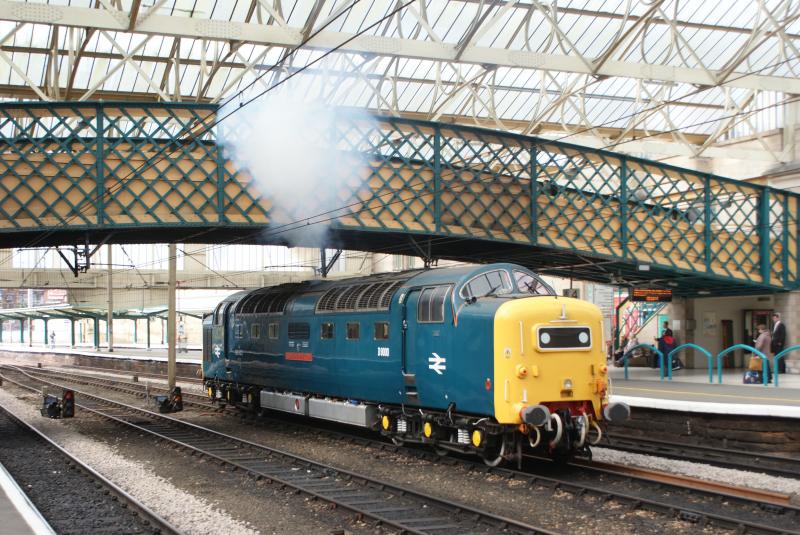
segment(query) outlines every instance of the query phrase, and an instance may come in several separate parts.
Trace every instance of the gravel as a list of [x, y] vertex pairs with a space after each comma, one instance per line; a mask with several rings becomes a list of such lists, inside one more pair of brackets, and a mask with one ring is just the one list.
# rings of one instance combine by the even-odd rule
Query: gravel
[[710, 481], [783, 493], [800, 498], [800, 481], [766, 474], [712, 466], [706, 464], [626, 452], [598, 447], [593, 447], [592, 451], [594, 461], [620, 464], [658, 470], [669, 473], [678, 474]]
[[121, 457], [113, 448], [74, 432], [66, 421], [43, 419], [29, 402], [18, 399], [6, 391], [0, 390], [0, 402], [21, 419], [32, 424], [71, 453], [145, 504], [180, 530], [190, 534], [220, 533], [242, 535], [254, 535], [259, 533], [221, 511], [216, 510], [207, 502], [183, 491], [145, 467]]
[[[223, 415], [186, 411], [177, 417], [249, 439], [378, 478], [402, 484], [426, 492], [536, 524], [542, 522], [541, 511], [547, 511], [546, 524], [552, 529], [568, 532], [597, 533], [676, 533], [695, 528], [692, 524], [677, 520], [670, 520], [648, 511], [637, 510], [633, 511], [614, 502], [594, 503], [592, 498], [578, 498], [568, 493], [542, 488], [519, 488], [520, 482], [473, 472], [458, 465], [434, 464], [393, 452], [369, 450], [333, 439], [327, 439], [275, 426], [250, 426], [238, 419]], [[800, 483], [782, 478], [659, 458], [595, 448], [595, 459], [602, 461], [649, 467], [711, 480], [790, 493], [798, 493]], [[180, 468], [170, 469], [171, 463], [151, 453], [148, 462], [158, 474], [181, 478]], [[217, 483], [227, 494], [230, 485], [237, 484], [229, 478], [219, 477]], [[101, 389], [96, 389], [107, 398], [124, 398]], [[293, 520], [306, 521], [301, 511], [292, 515]], [[315, 503], [306, 507], [316, 516]], [[291, 532], [278, 529], [271, 532], [281, 534]], [[237, 511], [237, 518], [249, 518], [245, 515]], [[709, 533], [716, 531], [707, 527], [701, 531]], [[283, 525], [297, 527], [294, 521]], [[312, 529], [304, 533], [323, 533]], [[212, 502], [214, 497], [205, 495]]]

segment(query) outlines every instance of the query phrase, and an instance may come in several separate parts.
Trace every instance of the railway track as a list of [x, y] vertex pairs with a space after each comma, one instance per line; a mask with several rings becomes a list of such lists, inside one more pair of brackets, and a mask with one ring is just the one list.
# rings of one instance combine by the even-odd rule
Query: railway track
[[613, 498], [631, 508], [656, 512], [666, 517], [748, 533], [800, 533], [796, 527], [800, 521], [800, 509], [789, 504], [788, 497], [780, 494], [750, 490], [688, 478], [682, 478], [658, 472], [614, 465], [582, 464], [560, 466], [532, 457], [525, 458], [522, 470], [499, 467], [490, 468], [469, 458], [457, 457], [441, 458], [426, 449], [400, 447], [359, 434], [352, 434], [333, 429], [323, 423], [311, 425], [305, 420], [301, 423], [290, 415], [274, 414], [269, 417], [284, 429], [287, 425], [370, 447], [406, 452], [433, 462], [470, 463], [474, 470], [502, 476], [509, 480], [525, 481], [529, 487], [543, 487], [568, 492], [578, 497], [590, 495], [605, 499]]
[[670, 458], [704, 463], [717, 466], [764, 473], [796, 479], [800, 477], [800, 458], [796, 458], [752, 452], [665, 441], [640, 437], [612, 434], [605, 437], [601, 446], [623, 451], [648, 455], [656, 455]]
[[[122, 403], [76, 390], [78, 406], [82, 409], [163, 440], [179, 448], [211, 459], [236, 470], [241, 470], [258, 480], [265, 479], [352, 512], [361, 518], [368, 518], [403, 533], [444, 535], [449, 533], [496, 534], [501, 533], [543, 535], [555, 533], [545, 528], [527, 524], [377, 480], [188, 423]], [[30, 381], [60, 386], [22, 371], [15, 373], [2, 373], [6, 380], [33, 391], [39, 391]]]
[[0, 461], [18, 482], [56, 533], [178, 534], [178, 530], [127, 493], [80, 461], [36, 429], [14, 415], [4, 407], [0, 406]]
[[[773, 475], [795, 479], [800, 478], [800, 458], [796, 458], [759, 453], [664, 441], [640, 437], [624, 436], [617, 434], [605, 434], [601, 447], [648, 455], [653, 455], [708, 464], [716, 466]], [[82, 384], [97, 386], [106, 385], [110, 388], [136, 395], [143, 395], [143, 386], [136, 383], [123, 381], [119, 379], [88, 377], [76, 373], [68, 374], [30, 367], [29, 371], [61, 376]], [[209, 403], [207, 396], [184, 391], [183, 396], [185, 401], [191, 405], [209, 410], [220, 410], [218, 405]], [[166, 388], [150, 385], [152, 392], [167, 393]], [[164, 375], [150, 374], [149, 377], [165, 379]], [[197, 382], [191, 378], [177, 378], [182, 381]]]
[[[141, 372], [133, 370], [122, 370], [110, 368], [76, 365], [78, 366], [64, 366], [64, 369], [73, 369], [79, 372], [91, 372], [112, 373], [124, 375], [137, 376], [141, 378], [147, 378], [158, 379], [166, 381], [168, 377], [164, 374], [148, 372]], [[177, 376], [176, 379], [179, 382], [202, 385], [203, 381], [202, 378], [190, 376]], [[198, 367], [198, 373], [200, 372], [199, 365]]]
[[[146, 384], [107, 377], [90, 376], [74, 373], [70, 373], [40, 368], [16, 366], [32, 376], [43, 376], [65, 380], [82, 385], [104, 388], [122, 393], [144, 398], [150, 395], [167, 394], [170, 390], [165, 386]], [[188, 405], [206, 410], [219, 411], [224, 410], [218, 405], [210, 402], [207, 395], [198, 394], [183, 390], [181, 393], [184, 405]]]

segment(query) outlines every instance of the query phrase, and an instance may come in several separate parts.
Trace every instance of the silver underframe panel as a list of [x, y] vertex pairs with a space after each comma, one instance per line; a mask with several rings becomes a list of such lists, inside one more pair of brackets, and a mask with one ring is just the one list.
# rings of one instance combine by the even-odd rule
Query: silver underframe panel
[[376, 406], [360, 404], [354, 404], [344, 401], [337, 401], [326, 399], [318, 399], [312, 398], [308, 400], [308, 415], [312, 417], [334, 421], [342, 423], [364, 427], [372, 427], [378, 419]]
[[262, 390], [260, 393], [260, 406], [266, 408], [297, 414], [308, 416], [308, 400], [305, 396], [296, 394], [288, 394]]

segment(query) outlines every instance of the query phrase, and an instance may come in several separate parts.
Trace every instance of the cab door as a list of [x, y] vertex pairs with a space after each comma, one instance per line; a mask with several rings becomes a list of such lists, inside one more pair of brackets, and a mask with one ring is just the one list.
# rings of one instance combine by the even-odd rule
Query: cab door
[[228, 313], [231, 303], [227, 303], [223, 302], [217, 307], [212, 315], [208, 318], [209, 322], [204, 321], [204, 362], [203, 366], [204, 376], [213, 378], [226, 379], [226, 359], [227, 355], [226, 336]]
[[452, 311], [448, 304], [451, 286], [446, 285], [415, 288], [410, 291], [405, 302], [404, 311], [403, 376], [407, 403], [431, 406], [438, 405], [437, 398], [445, 399], [444, 394], [447, 377], [447, 360], [451, 353], [452, 341], [449, 335], [452, 329]]

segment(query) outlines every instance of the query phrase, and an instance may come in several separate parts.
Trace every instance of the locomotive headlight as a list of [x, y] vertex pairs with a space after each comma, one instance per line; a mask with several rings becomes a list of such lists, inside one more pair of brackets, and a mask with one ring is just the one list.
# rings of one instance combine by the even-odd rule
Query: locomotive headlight
[[571, 379], [569, 378], [568, 378], [563, 381], [563, 388], [566, 390], [571, 390], [573, 387], [573, 383]]
[[546, 332], [544, 332], [540, 334], [540, 340], [542, 344], [542, 345], [546, 345], [550, 343], [551, 339], [551, 336]]

